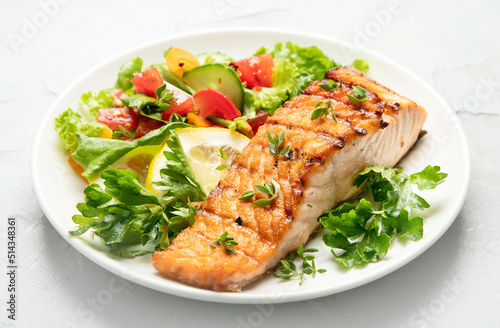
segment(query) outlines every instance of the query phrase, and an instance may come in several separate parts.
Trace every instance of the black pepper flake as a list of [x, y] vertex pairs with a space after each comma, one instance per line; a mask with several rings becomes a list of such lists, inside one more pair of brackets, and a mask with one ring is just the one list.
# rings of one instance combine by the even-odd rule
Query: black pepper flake
[[286, 152], [283, 156], [288, 160], [291, 160], [293, 157], [293, 150], [289, 150], [291, 151]]
[[242, 225], [242, 221], [241, 217], [238, 217], [235, 222], [240, 226]]

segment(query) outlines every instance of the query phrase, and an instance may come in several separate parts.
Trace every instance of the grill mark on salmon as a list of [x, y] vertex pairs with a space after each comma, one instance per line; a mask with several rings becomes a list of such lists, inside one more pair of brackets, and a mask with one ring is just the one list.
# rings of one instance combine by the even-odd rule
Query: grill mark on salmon
[[[394, 166], [415, 142], [425, 120], [426, 112], [414, 102], [397, 94], [356, 70], [349, 68], [334, 68], [325, 74], [325, 79], [342, 80], [343, 88], [330, 91], [323, 90], [319, 85], [322, 81], [314, 81], [299, 95], [286, 102], [270, 117], [243, 151], [233, 162], [227, 175], [209, 195], [207, 200], [200, 206], [193, 226], [182, 231], [164, 251], [155, 252], [152, 257], [153, 266], [166, 277], [199, 287], [221, 291], [237, 291], [274, 268], [280, 259], [304, 244], [319, 225], [317, 218], [323, 212], [332, 209], [335, 205], [356, 195], [360, 190], [352, 185], [354, 177], [368, 165]], [[269, 183], [272, 177], [281, 185], [278, 197], [265, 207], [253, 205], [251, 201], [237, 200], [243, 193], [265, 183]], [[289, 151], [278, 158], [269, 154], [267, 132], [275, 136], [284, 132], [286, 137], [282, 147], [290, 146]], [[310, 117], [316, 103], [321, 100], [331, 101], [338, 123], [329, 114], [311, 122]], [[213, 248], [210, 244], [226, 232], [240, 244], [232, 247], [237, 254], [227, 254], [222, 247]], [[352, 86], [361, 86], [369, 92], [368, 100], [358, 105], [351, 102], [345, 94], [352, 94]], [[257, 193], [254, 199], [268, 197]]]

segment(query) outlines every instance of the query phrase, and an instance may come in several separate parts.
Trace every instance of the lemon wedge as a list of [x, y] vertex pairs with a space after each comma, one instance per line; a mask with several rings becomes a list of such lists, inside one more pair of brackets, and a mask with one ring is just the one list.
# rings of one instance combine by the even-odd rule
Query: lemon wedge
[[139, 180], [142, 184], [146, 183], [148, 173], [151, 162], [157, 153], [160, 146], [156, 145], [151, 146], [145, 146], [139, 147], [131, 151], [117, 161], [112, 166], [118, 169], [127, 170], [133, 171], [138, 174]]
[[[239, 155], [245, 146], [249, 143], [250, 139], [239, 133], [228, 129], [208, 127], [210, 128], [188, 128], [180, 129], [176, 131], [190, 166], [198, 181], [207, 195], [210, 191], [216, 187], [218, 183], [227, 173], [227, 169], [218, 170], [215, 168], [227, 163], [219, 156], [221, 148], [227, 155], [226, 159], [228, 165], [238, 155]], [[166, 159], [163, 153], [170, 148], [164, 143], [152, 160], [149, 167], [145, 186], [158, 197], [162, 196], [163, 192], [155, 189], [151, 185], [152, 182], [161, 180], [160, 170], [166, 167]]]

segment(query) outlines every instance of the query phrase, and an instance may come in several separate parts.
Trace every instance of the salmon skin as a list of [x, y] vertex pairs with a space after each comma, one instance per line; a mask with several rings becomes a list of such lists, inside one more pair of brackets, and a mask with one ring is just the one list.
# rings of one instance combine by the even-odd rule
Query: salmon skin
[[[351, 67], [339, 68], [327, 72], [323, 81], [312, 82], [301, 94], [284, 103], [260, 128], [248, 145], [233, 162], [227, 175], [209, 195], [207, 200], [198, 209], [194, 224], [181, 232], [165, 250], [155, 252], [152, 257], [153, 266], [166, 277], [199, 287], [219, 291], [241, 291], [242, 287], [272, 271], [281, 259], [305, 243], [320, 224], [317, 219], [323, 212], [331, 210], [339, 203], [359, 194], [360, 189], [353, 186], [354, 177], [367, 166], [378, 165], [394, 167], [416, 141], [427, 115], [424, 109], [412, 101], [397, 94]], [[254, 205], [251, 200], [237, 200], [243, 193], [250, 190], [255, 191], [255, 186], [270, 182], [271, 177], [279, 183], [280, 189], [277, 197], [267, 206]], [[285, 138], [280, 150], [289, 145], [289, 150], [279, 157], [270, 154], [267, 131], [273, 136], [285, 133]], [[330, 101], [336, 117], [335, 121], [331, 114], [311, 121], [311, 114], [318, 101]], [[210, 245], [226, 232], [239, 244], [230, 248], [237, 252], [229, 255], [221, 245], [214, 248]], [[360, 86], [368, 91], [368, 100], [355, 105], [346, 95], [353, 95], [352, 86]], [[329, 80], [342, 81], [342, 88], [326, 91], [319, 85]], [[253, 200], [270, 197], [257, 193]]]

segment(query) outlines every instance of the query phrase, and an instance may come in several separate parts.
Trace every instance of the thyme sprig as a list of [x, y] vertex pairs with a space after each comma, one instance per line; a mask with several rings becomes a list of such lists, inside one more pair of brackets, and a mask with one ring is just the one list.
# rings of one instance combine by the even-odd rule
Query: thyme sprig
[[[306, 278], [306, 275], [309, 275], [313, 278], [315, 278], [316, 273], [324, 273], [328, 270], [324, 269], [316, 269], [315, 258], [313, 255], [306, 255], [303, 253], [311, 253], [318, 252], [318, 250], [314, 248], [304, 249], [302, 245], [295, 252], [291, 253], [288, 258], [281, 259], [282, 266], [277, 269], [281, 272], [275, 273], [274, 272], [274, 276], [284, 279], [300, 279], [299, 285], [302, 285]], [[302, 261], [302, 269], [300, 272], [294, 262], [297, 257]]]
[[239, 243], [235, 241], [233, 237], [229, 237], [227, 231], [220, 236], [218, 240], [211, 242], [211, 246], [215, 249], [218, 245], [223, 246], [227, 254], [236, 254], [235, 250], [230, 248], [231, 246], [235, 246]]
[[317, 102], [314, 107], [311, 116], [311, 120], [315, 120], [327, 115], [331, 113], [332, 117], [335, 122], [338, 122], [336, 115], [333, 111], [333, 107], [331, 103], [331, 100], [325, 101], [322, 100]]

